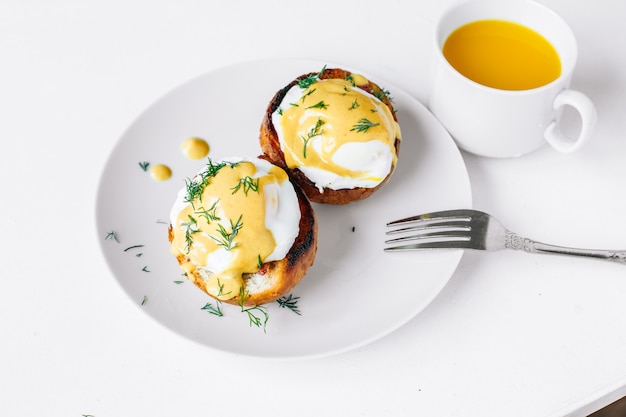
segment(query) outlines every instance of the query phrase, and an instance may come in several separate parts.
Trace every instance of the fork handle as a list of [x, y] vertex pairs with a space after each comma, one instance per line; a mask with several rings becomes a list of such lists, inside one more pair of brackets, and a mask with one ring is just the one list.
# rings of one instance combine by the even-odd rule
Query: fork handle
[[587, 249], [572, 248], [542, 243], [526, 238], [520, 236], [510, 231], [506, 231], [505, 240], [505, 246], [507, 249], [522, 250], [529, 253], [548, 254], [556, 254], [572, 256], [595, 258], [605, 260], [612, 261], [626, 265], [626, 251]]

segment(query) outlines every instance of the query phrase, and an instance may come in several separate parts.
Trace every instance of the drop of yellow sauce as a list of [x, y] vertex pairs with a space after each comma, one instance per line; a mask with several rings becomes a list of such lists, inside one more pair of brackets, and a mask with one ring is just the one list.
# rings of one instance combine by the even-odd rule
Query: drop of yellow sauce
[[209, 152], [210, 148], [207, 142], [200, 138], [196, 137], [192, 137], [184, 141], [182, 145], [182, 151], [185, 156], [190, 159], [194, 160], [198, 160], [203, 158], [207, 156]]
[[172, 175], [171, 167], [170, 169], [167, 165], [162, 164], [158, 164], [153, 166], [150, 168], [150, 176], [157, 181], [163, 181], [168, 180]]

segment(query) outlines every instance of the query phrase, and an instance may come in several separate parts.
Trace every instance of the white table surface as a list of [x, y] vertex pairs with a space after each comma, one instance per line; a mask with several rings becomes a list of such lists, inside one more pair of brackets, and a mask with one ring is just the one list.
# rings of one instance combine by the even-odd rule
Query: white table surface
[[[105, 161], [124, 130], [151, 102], [189, 79], [228, 64], [260, 58], [300, 57], [346, 63], [390, 81], [423, 102], [426, 94], [429, 42], [435, 19], [451, 1], [234, 1], [230, 2], [117, 0], [103, 2], [4, 0], [0, 3], [0, 181], [2, 188], [0, 233], [4, 247], [0, 260], [3, 287], [0, 293], [0, 415], [81, 417], [246, 415], [443, 416], [584, 416], [626, 394], [626, 266], [612, 263], [510, 252], [465, 254], [446, 288], [421, 314], [387, 337], [356, 350], [324, 358], [296, 361], [272, 361], [216, 352], [172, 333], [133, 305], [112, 276], [101, 253], [95, 227], [95, 194]], [[597, 105], [599, 117], [596, 137], [578, 153], [563, 156], [546, 147], [520, 159], [494, 160], [463, 154], [472, 184], [474, 207], [496, 214], [510, 229], [538, 240], [573, 246], [626, 249], [626, 32], [626, 2], [618, 0], [542, 0], [569, 21], [579, 41], [579, 63], [572, 86], [587, 93]]]

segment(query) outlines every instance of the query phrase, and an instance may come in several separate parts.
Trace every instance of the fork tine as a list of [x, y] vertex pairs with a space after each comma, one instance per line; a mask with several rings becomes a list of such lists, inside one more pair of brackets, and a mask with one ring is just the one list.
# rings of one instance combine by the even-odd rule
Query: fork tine
[[442, 231], [436, 231], [432, 232], [406, 236], [401, 237], [388, 240], [384, 241], [387, 244], [407, 241], [418, 240], [430, 239], [437, 238], [446, 238], [446, 241], [460, 240], [467, 241], [472, 238], [467, 234], [463, 234], [469, 230], [464, 231], [454, 230], [446, 230]]
[[412, 232], [412, 234], [384, 241], [388, 244], [410, 241], [419, 241], [411, 244], [383, 248], [387, 252], [413, 250], [436, 249], [472, 249], [475, 245], [472, 239], [472, 222], [475, 217], [480, 216], [481, 212], [469, 209], [458, 209], [433, 212], [410, 217], [389, 222], [386, 226], [395, 226], [410, 225], [387, 231], [387, 235]]
[[419, 242], [411, 244], [384, 248], [384, 251], [391, 252], [413, 250], [445, 249], [472, 249], [470, 241], [460, 240], [455, 240], [453, 241], [443, 241], [423, 242]]
[[452, 219], [464, 219], [467, 221], [471, 220], [471, 218], [476, 212], [472, 210], [461, 209], [459, 210], [450, 210], [434, 212], [419, 215], [397, 220], [387, 223], [387, 226], [391, 226], [404, 224], [417, 222], [434, 221]]
[[455, 219], [451, 219], [448, 221], [442, 221], [432, 224], [412, 226], [395, 229], [390, 230], [385, 233], [388, 235], [409, 232], [418, 232], [426, 230], [444, 229], [459, 229], [467, 231], [471, 230], [471, 228], [468, 221], [464, 220], [458, 221]]

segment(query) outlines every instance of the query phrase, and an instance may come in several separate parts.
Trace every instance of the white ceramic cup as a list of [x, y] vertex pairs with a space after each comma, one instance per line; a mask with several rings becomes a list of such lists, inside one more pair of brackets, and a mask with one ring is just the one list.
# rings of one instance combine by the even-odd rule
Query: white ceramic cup
[[[570, 152], [579, 148], [592, 135], [597, 119], [595, 106], [587, 96], [569, 88], [577, 57], [577, 44], [573, 32], [563, 19], [547, 7], [529, 0], [469, 0], [457, 4], [443, 14], [436, 25], [432, 74], [427, 104], [431, 111], [448, 130], [459, 147], [474, 154], [491, 157], [513, 157], [523, 155], [539, 148], [547, 142], [560, 152]], [[534, 30], [545, 37], [555, 48], [561, 60], [561, 74], [556, 80], [540, 87], [527, 90], [503, 90], [485, 86], [468, 79], [453, 68], [443, 55], [442, 48], [449, 35], [456, 29], [464, 24], [483, 19], [496, 19], [514, 22]], [[563, 106], [571, 106], [579, 113], [581, 122], [578, 136], [571, 138], [562, 133], [559, 124]]]

